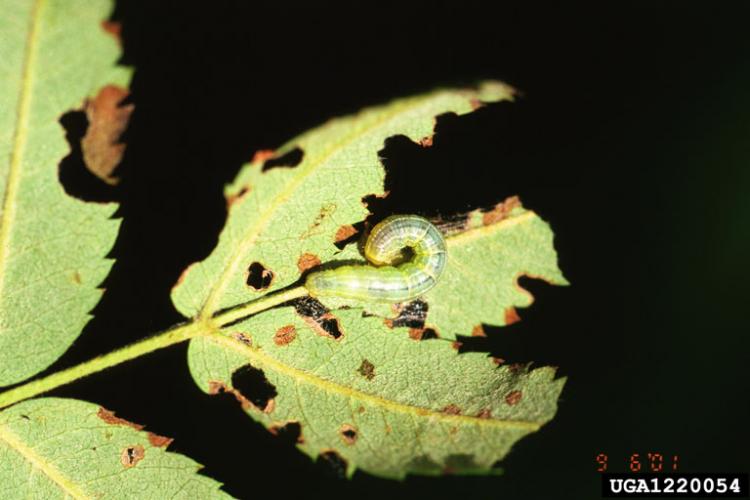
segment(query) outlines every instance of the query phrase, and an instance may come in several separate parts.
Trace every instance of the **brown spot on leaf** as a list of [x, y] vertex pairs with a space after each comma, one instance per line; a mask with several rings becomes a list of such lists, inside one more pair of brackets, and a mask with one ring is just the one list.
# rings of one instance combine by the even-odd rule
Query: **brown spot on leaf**
[[241, 332], [237, 332], [232, 335], [232, 336], [244, 344], [248, 346], [252, 346], [252, 338], [249, 336]]
[[275, 334], [273, 339], [275, 344], [279, 346], [283, 346], [288, 344], [293, 341], [296, 337], [297, 333], [295, 327], [292, 325], [287, 325], [278, 329]]
[[121, 34], [122, 27], [121, 23], [113, 21], [106, 20], [101, 22], [101, 26], [105, 32], [109, 34], [115, 38], [118, 44], [122, 45]]
[[478, 419], [479, 418], [487, 419], [491, 418], [491, 410], [488, 408], [486, 408], [482, 410], [477, 414]]
[[127, 446], [121, 453], [120, 459], [121, 463], [124, 467], [129, 468], [133, 467], [144, 458], [145, 454], [145, 448], [141, 445]]
[[147, 436], [149, 441], [152, 446], [159, 447], [166, 447], [172, 443], [173, 439], [168, 437], [163, 436], [150, 432], [148, 432]]
[[342, 225], [337, 231], [335, 237], [335, 243], [339, 243], [349, 239], [358, 233], [357, 229], [352, 225]]
[[248, 267], [246, 284], [257, 291], [264, 290], [270, 286], [274, 277], [274, 273], [259, 262], [254, 262]]
[[419, 141], [420, 146], [425, 147], [431, 147], [433, 144], [433, 137], [434, 136], [431, 135], [424, 137]]
[[503, 358], [497, 357], [491, 357], [492, 362], [496, 365], [501, 365], [505, 363], [505, 361]]
[[461, 414], [461, 410], [457, 405], [453, 404], [448, 405], [442, 409], [442, 412], [451, 415], [459, 415]]
[[360, 366], [357, 371], [361, 375], [368, 380], [372, 380], [375, 375], [375, 367], [368, 359], [363, 359]]
[[115, 425], [120, 425], [130, 427], [134, 429], [139, 430], [143, 429], [143, 426], [129, 421], [116, 416], [113, 412], [106, 409], [102, 407], [100, 407], [96, 414], [98, 418], [99, 418], [108, 424]]
[[498, 203], [493, 209], [483, 214], [482, 221], [485, 226], [497, 223], [507, 218], [513, 209], [517, 208], [522, 206], [520, 200], [517, 196], [511, 196], [502, 202]]
[[508, 405], [515, 405], [521, 400], [522, 396], [522, 392], [519, 390], [515, 390], [510, 392], [506, 395], [505, 400]]
[[345, 424], [340, 428], [340, 432], [343, 442], [348, 445], [353, 445], [356, 441], [358, 436], [357, 431], [355, 427], [349, 424]]
[[129, 94], [128, 90], [114, 85], [107, 85], [101, 89], [94, 99], [88, 99], [85, 104], [85, 112], [89, 123], [87, 131], [81, 141], [81, 145], [84, 162], [89, 171], [105, 182], [110, 185], [116, 185], [120, 179], [112, 174], [121, 160], [125, 149], [125, 144], [119, 142], [121, 136], [127, 127], [129, 120], [134, 108], [133, 104], [119, 105]]
[[454, 341], [451, 343], [451, 347], [458, 352], [463, 345], [463, 343], [459, 341]]
[[359, 406], [358, 410], [356, 411], [361, 414], [365, 412], [365, 408], [363, 406]]
[[481, 107], [483, 106], [483, 105], [482, 101], [475, 97], [470, 99], [470, 105], [472, 109], [472, 110], [476, 110]]
[[312, 236], [320, 233], [320, 227], [324, 220], [333, 214], [336, 210], [337, 206], [333, 203], [325, 203], [321, 208], [318, 214], [311, 224], [303, 234], [301, 234], [299, 239], [303, 240]]
[[477, 324], [479, 325], [474, 326], [472, 330], [471, 335], [473, 337], [487, 337], [487, 336], [482, 324]]
[[508, 325], [515, 323], [521, 320], [515, 308], [511, 306], [512, 307], [508, 307], [505, 311], [505, 324]]
[[304, 253], [299, 257], [297, 265], [300, 273], [303, 273], [310, 269], [321, 265], [321, 262], [318, 256], [310, 253]]
[[263, 149], [255, 152], [251, 161], [253, 163], [259, 163], [264, 162], [268, 159], [273, 157], [275, 155], [275, 151], [271, 149]]
[[409, 333], [409, 337], [414, 340], [426, 340], [439, 338], [437, 331], [432, 328], [410, 328]]
[[71, 277], [71, 281], [76, 284], [81, 284], [82, 280], [80, 273], [78, 271], [74, 271]]
[[511, 372], [515, 374], [519, 373], [523, 371], [525, 367], [525, 365], [521, 363], [514, 363], [508, 366], [508, 367]]
[[241, 201], [250, 193], [251, 189], [251, 185], [245, 185], [240, 188], [240, 190], [235, 193], [231, 194], [226, 197], [227, 209], [229, 210], [231, 206]]

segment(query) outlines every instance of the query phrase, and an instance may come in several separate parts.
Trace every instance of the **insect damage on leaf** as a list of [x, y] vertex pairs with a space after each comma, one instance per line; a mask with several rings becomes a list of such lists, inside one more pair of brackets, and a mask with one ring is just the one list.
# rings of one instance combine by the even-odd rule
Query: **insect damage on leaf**
[[228, 498], [219, 490], [220, 484], [198, 473], [201, 466], [183, 455], [164, 450], [172, 439], [143, 431], [142, 426], [117, 417], [113, 412], [86, 402], [61, 398], [39, 398], [21, 402], [0, 412], [0, 482], [4, 486], [3, 498], [96, 498], [119, 497], [125, 492], [131, 492], [139, 498], [161, 498], [181, 495], [192, 498]]
[[124, 449], [121, 454], [121, 462], [124, 467], [127, 468], [133, 467], [145, 457], [145, 450], [143, 446], [139, 445], [129, 446]]
[[[530, 305], [529, 297], [514, 286], [517, 275], [543, 276], [552, 283], [563, 284], [548, 224], [512, 198], [488, 210], [473, 211], [445, 232], [445, 267], [436, 284], [417, 300], [397, 305], [374, 303], [369, 295], [345, 298], [332, 294], [301, 298], [236, 321], [211, 336], [191, 339], [189, 358], [191, 373], [204, 392], [233, 392], [247, 413], [275, 433], [292, 421], [308, 431], [298, 447], [314, 459], [350, 476], [357, 468], [383, 477], [401, 478], [410, 473], [489, 473], [519, 439], [537, 430], [554, 416], [564, 381], [556, 378], [554, 369], [498, 365], [484, 354], [457, 351], [456, 335], [468, 335], [479, 325], [504, 325], [514, 318], [509, 311]], [[513, 91], [500, 83], [488, 82], [471, 89], [444, 89], [394, 102], [331, 121], [286, 143], [270, 155], [258, 155], [224, 191], [229, 198], [251, 185], [242, 202], [233, 204], [216, 248], [208, 258], [193, 266], [173, 293], [174, 304], [184, 316], [204, 319], [278, 291], [296, 290], [301, 278], [363, 262], [359, 235], [366, 233], [368, 209], [363, 200], [385, 196], [383, 165], [378, 154], [387, 138], [400, 135], [429, 147], [438, 114], [472, 112], [480, 103], [512, 99]], [[254, 374], [257, 385], [273, 388], [273, 396], [259, 397], [250, 386], [241, 386], [238, 373]], [[255, 271], [255, 287], [247, 280]], [[263, 280], [263, 271], [272, 272], [270, 279]]]
[[105, 0], [79, 1], [3, 2], [0, 30], [3, 35], [3, 90], [0, 94], [0, 129], [4, 135], [3, 151], [0, 158], [0, 297], [0, 386], [17, 383], [43, 370], [59, 358], [80, 333], [102, 293], [99, 287], [113, 263], [106, 256], [114, 242], [120, 223], [112, 218], [116, 204], [86, 202], [69, 195], [60, 183], [60, 163], [70, 151], [61, 117], [68, 117], [88, 99], [92, 120], [91, 132], [82, 155], [91, 158], [91, 143], [99, 166], [107, 171], [123, 148], [114, 139], [127, 121], [128, 107], [116, 109], [115, 104], [128, 86], [132, 70], [117, 65], [121, 51], [116, 40], [102, 29], [101, 21], [109, 15], [113, 4]]
[[89, 125], [86, 133], [81, 142], [84, 161], [87, 168], [98, 177], [109, 185], [116, 185], [121, 180], [113, 174], [115, 169], [119, 164], [125, 151], [125, 144], [120, 142], [120, 138], [127, 126], [134, 108], [133, 104], [122, 104], [129, 94], [126, 89], [113, 85], [107, 85], [101, 89], [95, 97], [86, 101], [85, 110]]

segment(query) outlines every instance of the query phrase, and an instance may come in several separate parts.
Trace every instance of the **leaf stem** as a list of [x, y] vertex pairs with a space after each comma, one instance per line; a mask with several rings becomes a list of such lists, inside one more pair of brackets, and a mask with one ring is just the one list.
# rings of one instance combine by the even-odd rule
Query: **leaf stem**
[[0, 409], [51, 390], [87, 376], [155, 351], [196, 337], [216, 334], [221, 327], [243, 318], [266, 310], [307, 294], [306, 288], [299, 286], [282, 292], [271, 294], [216, 315], [208, 321], [198, 321], [176, 326], [166, 331], [69, 368], [0, 393]]
[[257, 300], [241, 305], [214, 316], [211, 322], [218, 327], [223, 327], [238, 320], [292, 300], [308, 295], [307, 289], [303, 286], [293, 288], [276, 293], [270, 294]]

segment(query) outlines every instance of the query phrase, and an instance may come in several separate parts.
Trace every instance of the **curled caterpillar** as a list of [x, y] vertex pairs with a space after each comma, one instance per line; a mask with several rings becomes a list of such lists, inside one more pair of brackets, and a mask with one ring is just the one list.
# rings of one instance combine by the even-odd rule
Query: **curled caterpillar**
[[437, 283], [446, 263], [446, 245], [443, 236], [437, 228], [426, 219], [413, 215], [394, 215], [383, 220], [373, 228], [365, 244], [364, 253], [370, 265], [351, 265], [313, 273], [308, 276], [305, 286], [312, 297], [338, 297], [358, 300], [397, 303], [411, 300], [425, 293]]

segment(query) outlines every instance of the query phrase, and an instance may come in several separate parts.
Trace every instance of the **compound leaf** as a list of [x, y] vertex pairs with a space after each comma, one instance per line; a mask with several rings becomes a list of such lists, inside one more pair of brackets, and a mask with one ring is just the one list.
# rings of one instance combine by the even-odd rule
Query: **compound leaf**
[[141, 430], [141, 426], [131, 423], [96, 405], [78, 400], [55, 398], [41, 398], [20, 403], [0, 413], [0, 495], [4, 498], [120, 498], [147, 499], [178, 498], [230, 498], [219, 489], [220, 483], [197, 473], [201, 466], [185, 456], [164, 450], [172, 440]]
[[4, 83], [0, 96], [0, 316], [0, 386], [15, 383], [36, 374], [54, 362], [73, 342], [89, 319], [89, 312], [101, 297], [99, 286], [111, 267], [111, 261], [103, 258], [112, 246], [120, 223], [111, 219], [117, 204], [85, 202], [67, 195], [58, 178], [58, 164], [70, 150], [59, 120], [64, 113], [82, 107], [87, 97], [93, 97], [105, 86], [125, 87], [130, 79], [130, 70], [115, 65], [120, 53], [117, 41], [101, 27], [113, 6], [110, 0], [44, 0], [28, 1], [2, 0], [0, 22], [0, 80]]

